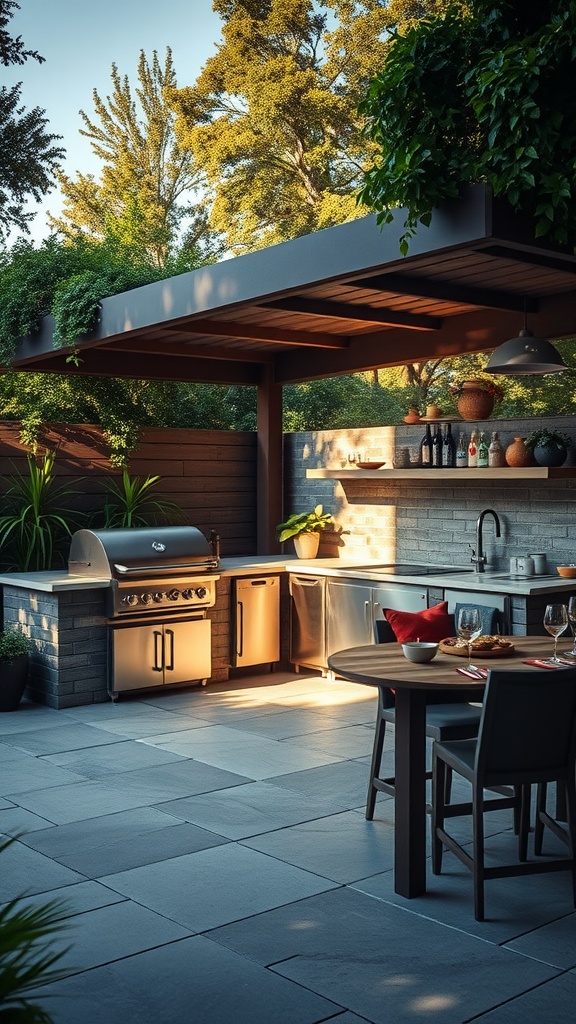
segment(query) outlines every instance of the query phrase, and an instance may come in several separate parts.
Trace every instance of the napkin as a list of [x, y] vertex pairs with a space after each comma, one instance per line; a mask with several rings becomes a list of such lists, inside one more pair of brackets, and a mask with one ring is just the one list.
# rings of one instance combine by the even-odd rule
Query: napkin
[[529, 659], [523, 661], [523, 663], [529, 665], [540, 668], [549, 669], [555, 669], [559, 667], [558, 665], [550, 663], [550, 662], [544, 659]]
[[470, 669], [462, 667], [459, 667], [455, 670], [459, 673], [473, 679], [477, 680], [482, 679], [486, 679], [488, 675], [488, 669], [484, 668], [478, 668]]

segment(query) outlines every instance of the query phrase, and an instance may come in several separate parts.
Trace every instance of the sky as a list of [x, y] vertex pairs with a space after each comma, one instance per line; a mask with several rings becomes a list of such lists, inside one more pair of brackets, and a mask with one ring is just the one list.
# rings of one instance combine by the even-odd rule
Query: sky
[[[77, 172], [99, 174], [100, 162], [93, 155], [89, 143], [79, 132], [83, 124], [78, 112], [82, 108], [90, 118], [94, 113], [92, 95], [95, 88], [103, 100], [111, 91], [111, 65], [115, 62], [121, 76], [127, 74], [133, 91], [137, 83], [137, 65], [141, 49], [151, 59], [153, 51], [157, 50], [162, 66], [167, 46], [171, 47], [178, 86], [193, 84], [205, 61], [214, 53], [221, 36], [222, 20], [212, 11], [212, 0], [92, 0], [18, 0], [20, 8], [7, 26], [12, 36], [21, 35], [26, 49], [37, 50], [46, 60], [41, 64], [31, 58], [23, 65], [3, 70], [3, 82], [9, 85], [22, 81], [22, 103], [28, 109], [38, 106], [45, 110], [49, 124], [46, 130], [64, 137], [60, 143], [67, 151], [63, 169], [71, 177]], [[40, 205], [34, 204], [28, 209], [39, 211], [30, 226], [30, 237], [37, 242], [48, 235], [45, 210], [57, 216], [62, 206], [56, 189]]]

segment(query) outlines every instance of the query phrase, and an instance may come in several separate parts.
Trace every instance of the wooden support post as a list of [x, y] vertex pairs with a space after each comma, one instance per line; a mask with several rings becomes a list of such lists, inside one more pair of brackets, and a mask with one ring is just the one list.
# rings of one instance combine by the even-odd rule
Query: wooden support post
[[281, 549], [276, 537], [275, 530], [276, 524], [282, 521], [283, 515], [283, 445], [282, 422], [282, 386], [275, 383], [273, 367], [264, 367], [258, 388], [257, 399], [257, 554], [279, 553]]

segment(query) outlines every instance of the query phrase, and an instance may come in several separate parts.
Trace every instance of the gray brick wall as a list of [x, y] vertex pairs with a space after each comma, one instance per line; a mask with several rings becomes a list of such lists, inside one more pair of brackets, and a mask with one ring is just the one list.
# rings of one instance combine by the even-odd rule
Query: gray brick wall
[[[291, 434], [285, 437], [285, 514], [306, 509], [320, 502], [337, 519], [336, 535], [324, 536], [319, 555], [390, 560], [416, 560], [468, 565], [478, 514], [485, 507], [493, 507], [501, 519], [503, 537], [496, 541], [491, 521], [487, 520], [484, 535], [491, 568], [508, 570], [510, 558], [536, 551], [546, 552], [549, 566], [576, 561], [576, 480], [511, 480], [509, 484], [483, 478], [479, 468], [477, 481], [465, 480], [460, 484], [388, 481], [380, 479], [306, 480], [307, 468], [339, 468], [341, 454], [353, 449], [384, 458], [391, 467], [395, 446], [418, 447], [424, 428], [417, 426], [371, 428], [364, 430], [328, 431]], [[467, 435], [471, 429], [498, 430], [504, 448], [515, 438], [546, 424], [571, 435], [576, 451], [576, 420], [570, 417], [522, 420], [496, 420], [461, 424]]]

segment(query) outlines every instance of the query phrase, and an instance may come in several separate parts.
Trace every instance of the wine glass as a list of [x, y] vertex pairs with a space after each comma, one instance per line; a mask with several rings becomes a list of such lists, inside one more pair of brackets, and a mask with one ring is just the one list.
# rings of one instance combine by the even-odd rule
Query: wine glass
[[570, 628], [573, 636], [573, 648], [567, 653], [569, 656], [576, 657], [576, 596], [569, 597], [567, 608], [568, 616]]
[[356, 452], [352, 451], [351, 450], [348, 454], [347, 458], [350, 465], [354, 465], [356, 463], [357, 459]]
[[481, 621], [480, 610], [474, 606], [468, 606], [460, 609], [458, 617], [457, 628], [458, 636], [467, 641], [468, 647], [468, 669], [474, 669], [471, 660], [471, 644], [481, 633]]
[[567, 629], [569, 622], [567, 609], [565, 604], [551, 604], [546, 607], [543, 623], [546, 630], [554, 639], [554, 652], [553, 657], [549, 659], [551, 664], [563, 664], [557, 656], [557, 641], [559, 636]]

